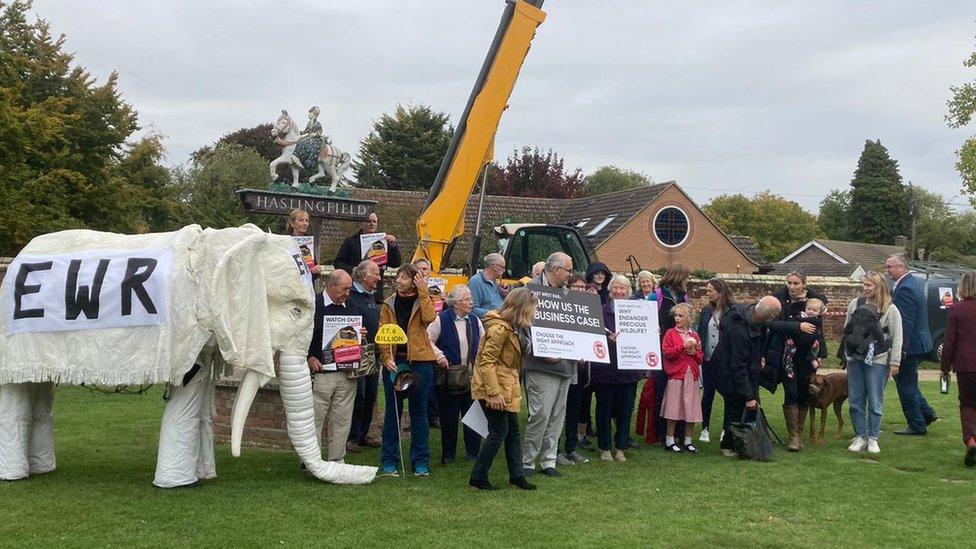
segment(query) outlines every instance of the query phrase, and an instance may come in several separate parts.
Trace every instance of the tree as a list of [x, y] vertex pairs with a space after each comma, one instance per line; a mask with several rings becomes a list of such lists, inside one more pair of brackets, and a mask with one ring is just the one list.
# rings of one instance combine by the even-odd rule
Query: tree
[[592, 196], [650, 185], [654, 182], [645, 174], [608, 165], [601, 167], [585, 178], [583, 195]]
[[442, 113], [437, 113], [427, 106], [404, 107], [398, 104], [393, 115], [385, 114], [374, 123], [372, 132], [360, 143], [359, 160], [354, 166], [360, 186], [386, 189], [409, 190], [428, 190], [435, 179], [442, 161], [448, 149], [455, 129], [449, 125], [449, 115]]
[[[959, 86], [950, 86], [951, 97], [947, 102], [949, 113], [945, 116], [949, 127], [960, 128], [968, 125], [976, 111], [976, 80]], [[970, 201], [976, 208], [976, 137], [969, 137], [957, 151], [958, 160], [956, 166], [963, 180], [963, 192], [970, 195]], [[964, 66], [971, 69], [976, 67], [976, 52], [973, 52], [968, 59], [963, 62]]]
[[566, 172], [563, 159], [550, 148], [545, 154], [538, 149], [525, 146], [520, 150], [515, 150], [509, 158], [504, 168], [491, 164], [488, 169], [487, 184], [487, 192], [494, 195], [551, 198], [570, 198], [581, 196], [584, 179], [580, 167], [569, 173]]
[[252, 186], [255, 181], [264, 181], [267, 176], [267, 163], [253, 148], [230, 144], [220, 144], [208, 155], [193, 163], [187, 168], [177, 168], [174, 172], [174, 183], [178, 191], [182, 207], [181, 220], [183, 224], [199, 223], [202, 227], [224, 228], [251, 222], [266, 228], [274, 228], [277, 224], [270, 216], [253, 216], [243, 211], [235, 191]]
[[886, 148], [878, 141], [867, 140], [861, 155], [851, 183], [849, 215], [850, 223], [850, 236], [852, 240], [880, 244], [892, 244], [896, 235], [907, 235], [910, 228], [909, 198], [899, 173], [897, 161], [891, 158]]
[[207, 145], [191, 153], [191, 159], [196, 161], [200, 156], [211, 154], [217, 145], [224, 144], [233, 144], [251, 148], [257, 152], [269, 163], [280, 156], [280, 148], [275, 144], [271, 135], [273, 125], [268, 123], [249, 128], [244, 128], [225, 134], [212, 145]]
[[850, 220], [848, 214], [850, 207], [850, 192], [835, 189], [820, 202], [818, 218], [818, 223], [820, 230], [827, 238], [835, 240], [850, 240]]
[[956, 214], [949, 206], [941, 195], [916, 187], [911, 187], [917, 208], [916, 239], [916, 249], [912, 256], [922, 260], [957, 262], [964, 256], [976, 253], [976, 226], [973, 222], [976, 217], [972, 212]]
[[[126, 142], [138, 128], [136, 112], [121, 98], [117, 88], [117, 74], [112, 73], [101, 86], [83, 67], [74, 65], [72, 55], [62, 51], [64, 36], [52, 37], [48, 23], [42, 20], [30, 23], [26, 20], [30, 2], [16, 1], [8, 4], [0, 3], [0, 198], [7, 206], [0, 213], [0, 254], [13, 255], [36, 235], [63, 229], [84, 227], [121, 232], [133, 232], [166, 224], [165, 217], [147, 197], [159, 196], [165, 186], [165, 176], [149, 166], [162, 157], [148, 152], [160, 143], [142, 142], [127, 146]], [[141, 182], [131, 183], [126, 170], [136, 170]]]
[[773, 194], [767, 190], [759, 193], [752, 199], [740, 194], [718, 196], [702, 208], [706, 214], [727, 234], [751, 236], [765, 257], [771, 261], [778, 261], [806, 242], [819, 236], [817, 218], [794, 202]]

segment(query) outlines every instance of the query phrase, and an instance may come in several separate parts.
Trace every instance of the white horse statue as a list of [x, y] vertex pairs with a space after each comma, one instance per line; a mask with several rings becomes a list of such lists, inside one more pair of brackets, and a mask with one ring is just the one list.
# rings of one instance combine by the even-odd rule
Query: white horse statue
[[342, 152], [322, 137], [322, 125], [316, 120], [320, 111], [318, 107], [312, 107], [309, 112], [310, 119], [305, 132], [300, 132], [295, 122], [286, 111], [282, 110], [272, 129], [271, 134], [276, 144], [280, 145], [282, 151], [281, 155], [270, 163], [270, 171], [272, 178], [277, 177], [277, 167], [283, 164], [290, 167], [293, 177], [292, 187], [299, 188], [299, 169], [303, 167], [310, 171], [317, 167], [317, 172], [308, 179], [309, 185], [328, 174], [331, 180], [330, 192], [334, 193], [339, 185], [353, 186], [344, 179], [343, 175], [351, 165], [351, 155]]

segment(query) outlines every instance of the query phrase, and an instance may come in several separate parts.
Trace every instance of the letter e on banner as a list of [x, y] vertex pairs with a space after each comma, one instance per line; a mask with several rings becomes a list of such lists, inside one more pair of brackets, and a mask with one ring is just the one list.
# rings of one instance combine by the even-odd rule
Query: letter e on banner
[[153, 249], [88, 251], [44, 256], [19, 255], [9, 266], [4, 280], [5, 288], [7, 334], [84, 330], [165, 324], [170, 297], [169, 286], [174, 254], [170, 248]]

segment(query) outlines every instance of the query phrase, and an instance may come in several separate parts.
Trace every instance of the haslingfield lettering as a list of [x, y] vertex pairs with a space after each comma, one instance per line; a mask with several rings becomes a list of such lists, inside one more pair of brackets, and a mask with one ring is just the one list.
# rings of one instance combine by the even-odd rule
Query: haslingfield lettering
[[279, 197], [268, 195], [258, 195], [254, 198], [256, 208], [289, 212], [294, 209], [302, 209], [310, 212], [324, 215], [333, 214], [353, 215], [364, 217], [370, 212], [367, 205], [343, 201], [323, 200], [317, 200], [301, 197]]
[[7, 273], [7, 333], [63, 331], [160, 324], [164, 322], [169, 298], [169, 283], [173, 258], [172, 249], [90, 251], [46, 256], [19, 255], [11, 264]]

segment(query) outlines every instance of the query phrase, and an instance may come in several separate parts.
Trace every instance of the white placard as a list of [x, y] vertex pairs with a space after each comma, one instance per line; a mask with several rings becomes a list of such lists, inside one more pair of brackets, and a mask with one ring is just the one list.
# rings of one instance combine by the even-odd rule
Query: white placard
[[315, 255], [314, 236], [297, 236], [293, 235], [292, 237], [298, 248], [304, 262], [310, 270], [314, 267], [316, 262]]
[[952, 306], [954, 302], [954, 297], [953, 293], [952, 288], [948, 287], [939, 287], [938, 296], [939, 294], [940, 308], [942, 309], [946, 309]]
[[618, 300], [613, 301], [616, 325], [618, 335], [616, 345], [617, 368], [621, 370], [660, 370], [662, 366], [657, 302], [644, 300]]
[[327, 371], [335, 371], [339, 369], [353, 369], [358, 366], [361, 359], [362, 347], [361, 329], [362, 325], [362, 316], [356, 315], [324, 315], [323, 320], [322, 342], [323, 346], [323, 357], [322, 370]]
[[6, 312], [7, 334], [101, 329], [162, 324], [166, 321], [169, 302], [169, 286], [174, 252], [169, 248], [154, 249], [90, 251], [48, 255], [19, 255], [8, 267], [5, 277], [8, 306]]
[[380, 266], [385, 266], [388, 261], [388, 250], [386, 238], [386, 233], [367, 233], [360, 236], [361, 243], [362, 259], [370, 259]]
[[489, 432], [487, 420], [486, 416], [478, 400], [474, 400], [472, 404], [462, 418], [462, 423], [472, 429], [483, 438], [487, 438]]

